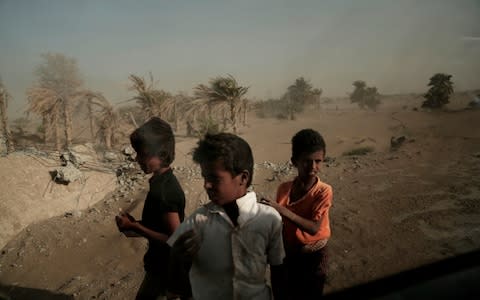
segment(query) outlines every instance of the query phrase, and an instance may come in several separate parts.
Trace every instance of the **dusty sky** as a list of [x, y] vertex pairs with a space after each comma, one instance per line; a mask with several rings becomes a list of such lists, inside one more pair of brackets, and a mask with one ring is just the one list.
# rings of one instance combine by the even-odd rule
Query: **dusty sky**
[[87, 88], [101, 92], [115, 103], [129, 98], [131, 94], [127, 90], [129, 73], [145, 76], [152, 71], [158, 87], [174, 93], [180, 91], [191, 93], [193, 87], [216, 76], [230, 74], [235, 76], [241, 85], [251, 86], [248, 96], [258, 98], [279, 97], [297, 77], [302, 76], [311, 81], [314, 86], [323, 89], [326, 96], [344, 96], [352, 90], [351, 82], [361, 79], [378, 88], [381, 93], [424, 92], [430, 76], [437, 72], [452, 73], [456, 89], [480, 88], [480, 0], [474, 0], [300, 0], [294, 1], [272, 0], [244, 0], [240, 1], [214, 0], [138, 1], [116, 0], [92, 1], [40, 0], [0, 0], [0, 76], [14, 99], [9, 111], [13, 116], [21, 114], [25, 106], [25, 90], [35, 83], [33, 69], [42, 62], [40, 53], [61, 53], [76, 59]]

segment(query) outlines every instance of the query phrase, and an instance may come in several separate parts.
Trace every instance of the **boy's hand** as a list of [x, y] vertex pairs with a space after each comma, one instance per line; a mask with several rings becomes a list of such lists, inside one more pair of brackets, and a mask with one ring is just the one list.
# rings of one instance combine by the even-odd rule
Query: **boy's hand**
[[196, 229], [192, 229], [187, 231], [180, 236], [175, 242], [171, 250], [183, 256], [191, 259], [195, 257], [199, 250], [201, 245], [201, 238], [199, 234], [194, 230]]
[[127, 213], [123, 212], [120, 213], [120, 214], [115, 217], [115, 220], [118, 228], [120, 232], [131, 230], [133, 230], [135, 227], [135, 223], [137, 222], [134, 217]]
[[282, 208], [282, 206], [280, 205], [275, 201], [270, 200], [266, 198], [262, 197], [260, 201], [260, 203], [268, 205], [274, 208], [278, 211], [279, 211], [279, 213]]

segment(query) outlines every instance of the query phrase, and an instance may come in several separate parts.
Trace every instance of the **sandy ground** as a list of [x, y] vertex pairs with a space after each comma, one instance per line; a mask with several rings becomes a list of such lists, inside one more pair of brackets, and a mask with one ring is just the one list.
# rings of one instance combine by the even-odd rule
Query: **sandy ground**
[[[324, 106], [321, 111], [310, 110], [300, 115], [293, 121], [256, 118], [253, 112], [249, 115], [247, 127], [240, 127], [239, 134], [251, 144], [257, 165], [254, 176], [254, 189], [259, 193], [273, 197], [279, 183], [295, 176], [294, 169], [281, 168], [276, 172], [272, 166], [286, 165], [290, 156], [290, 137], [301, 128], [314, 128], [323, 134], [327, 143], [327, 156], [331, 159], [322, 169], [320, 177], [334, 187], [334, 205], [331, 211], [332, 237], [329, 243], [330, 259], [330, 274], [326, 292], [331, 292], [480, 248], [480, 126], [480, 110], [462, 110], [446, 112], [413, 111], [412, 107], [419, 106], [419, 99], [404, 97], [383, 105], [377, 112], [361, 111], [349, 104]], [[88, 204], [79, 214], [67, 215], [62, 212], [73, 208], [63, 207], [53, 198], [46, 203], [38, 201], [33, 195], [43, 193], [46, 179], [42, 173], [26, 179], [32, 172], [25, 166], [11, 163], [18, 159], [15, 154], [3, 159], [9, 160], [0, 168], [2, 207], [2, 232], [8, 231], [4, 224], [29, 223], [7, 241], [0, 253], [0, 290], [15, 299], [133, 299], [143, 275], [141, 261], [146, 245], [143, 239], [128, 239], [116, 231], [113, 218], [119, 208], [132, 209], [136, 218], [140, 215], [143, 203], [135, 204], [145, 196], [147, 176], [131, 194], [119, 194], [118, 189], [97, 202]], [[186, 192], [189, 212], [207, 199], [201, 187], [202, 181], [188, 154], [196, 143], [195, 139], [178, 136], [175, 172]], [[16, 204], [17, 191], [33, 204], [28, 205], [42, 211], [53, 211], [34, 219], [29, 219], [29, 211]], [[358, 156], [343, 156], [343, 152], [364, 146], [374, 147], [374, 152]], [[390, 138], [404, 135], [408, 139], [395, 151], [390, 150]], [[102, 188], [116, 185], [94, 180]], [[12, 218], [13, 211], [23, 211]], [[4, 184], [8, 175], [10, 183]]]

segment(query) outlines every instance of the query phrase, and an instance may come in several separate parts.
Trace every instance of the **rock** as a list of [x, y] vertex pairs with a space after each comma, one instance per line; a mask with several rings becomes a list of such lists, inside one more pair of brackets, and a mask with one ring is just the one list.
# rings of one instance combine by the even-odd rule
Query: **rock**
[[136, 153], [132, 146], [130, 145], [129, 145], [125, 147], [122, 152], [124, 152], [122, 153], [128, 156], [132, 156], [135, 152]]
[[119, 159], [116, 153], [110, 151], [106, 151], [103, 156], [105, 161], [110, 162], [117, 161]]
[[93, 163], [97, 162], [97, 155], [92, 143], [85, 143], [87, 144], [73, 146], [66, 152], [61, 155], [62, 160], [66, 160], [71, 162], [77, 167], [78, 167], [87, 163]]
[[397, 149], [405, 142], [406, 138], [405, 136], [401, 136], [397, 138], [393, 137], [391, 137], [390, 146], [392, 150], [396, 150]]
[[68, 184], [75, 181], [80, 179], [84, 179], [83, 174], [80, 170], [79, 170], [73, 165], [69, 163], [67, 163], [67, 165], [63, 167], [60, 167], [50, 172], [53, 178], [52, 178], [55, 182], [63, 184]]

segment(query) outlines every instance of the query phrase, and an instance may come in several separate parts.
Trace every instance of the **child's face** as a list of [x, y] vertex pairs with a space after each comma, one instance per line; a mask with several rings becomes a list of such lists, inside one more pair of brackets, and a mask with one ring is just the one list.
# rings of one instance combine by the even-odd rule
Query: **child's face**
[[246, 184], [249, 175], [247, 171], [241, 173], [235, 176], [225, 169], [223, 162], [220, 160], [200, 164], [202, 175], [204, 179], [204, 187], [211, 201], [221, 206], [234, 201], [246, 194]]
[[304, 154], [294, 161], [293, 162], [294, 166], [298, 169], [298, 176], [302, 179], [308, 179], [316, 176], [320, 169], [325, 156], [324, 150], [320, 150], [309, 154]]
[[147, 154], [143, 151], [138, 151], [140, 152], [137, 152], [136, 160], [145, 174], [149, 174], [153, 172], [153, 173], [161, 169], [162, 161], [159, 157], [155, 155], [151, 155]]

